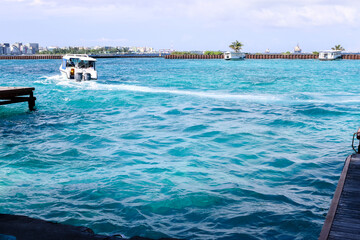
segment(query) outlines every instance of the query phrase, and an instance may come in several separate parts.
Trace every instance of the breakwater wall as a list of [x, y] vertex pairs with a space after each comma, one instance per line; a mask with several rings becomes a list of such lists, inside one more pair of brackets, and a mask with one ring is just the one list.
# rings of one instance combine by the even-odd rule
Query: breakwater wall
[[[154, 58], [177, 59], [222, 59], [225, 57], [222, 55], [195, 55], [197, 54], [191, 55], [149, 55], [143, 54], [145, 55], [138, 54], [134, 55], [128, 54], [130, 55], [109, 55], [103, 54], [105, 55], [89, 55], [90, 57], [97, 58]], [[246, 59], [318, 59], [318, 55], [310, 54], [246, 54]], [[0, 60], [27, 59], [62, 59], [63, 55], [0, 55]], [[354, 60], [360, 60], [360, 54], [344, 54], [341, 59]]]
[[[62, 59], [63, 55], [54, 54], [52, 55], [45, 55], [40, 54], [36, 55], [0, 55], [0, 60], [8, 60], [19, 59], [17, 60], [24, 59]], [[88, 56], [95, 58], [160, 58], [164, 57], [164, 55], [154, 54], [123, 54], [121, 55], [111, 54], [91, 55], [91, 54]]]
[[[312, 54], [246, 54], [246, 59], [318, 59], [318, 55]], [[222, 59], [225, 57], [222, 55], [168, 55], [164, 57], [166, 58], [164, 59]], [[342, 59], [353, 60], [360, 60], [360, 54], [344, 54], [343, 56], [342, 54]]]
[[119, 55], [115, 54], [95, 54], [93, 55], [89, 55], [90, 57], [97, 58], [163, 58], [164, 56], [165, 55], [155, 54], [123, 54]]
[[18, 59], [16, 60], [25, 59], [62, 59], [62, 55], [0, 55], [0, 60], [9, 60]]
[[318, 55], [312, 54], [246, 54], [246, 58], [249, 59], [318, 59]]
[[[246, 54], [246, 58], [249, 59], [317, 59], [319, 55], [309, 54], [287, 54], [289, 55], [281, 54]], [[165, 59], [223, 59], [225, 55], [167, 55], [169, 56], [165, 56]]]
[[356, 60], [360, 60], [360, 54], [344, 54], [343, 56], [342, 54], [342, 59]]
[[191, 55], [167, 55], [166, 54], [165, 59], [222, 59], [225, 57], [222, 55], [206, 55], [195, 54]]

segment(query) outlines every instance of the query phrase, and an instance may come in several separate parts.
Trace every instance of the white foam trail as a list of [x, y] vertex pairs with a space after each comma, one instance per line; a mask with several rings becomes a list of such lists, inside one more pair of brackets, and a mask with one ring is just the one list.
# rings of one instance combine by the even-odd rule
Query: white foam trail
[[61, 80], [62, 80], [62, 76], [60, 75], [56, 75], [52, 76], [43, 76], [38, 80], [35, 81], [35, 83], [48, 84], [55, 84], [53, 83]]
[[168, 94], [184, 95], [200, 97], [206, 98], [221, 99], [230, 99], [247, 100], [270, 101], [277, 101], [281, 99], [272, 95], [254, 95], [246, 94], [242, 95], [238, 94], [218, 93], [198, 91], [192, 91], [173, 89], [154, 88], [150, 87], [134, 85], [122, 84], [107, 84], [99, 83], [95, 81], [88, 81], [82, 82], [70, 81], [64, 78], [60, 75], [56, 75], [54, 76], [43, 76], [44, 80], [41, 81], [41, 83], [54, 83], [57, 85], [59, 85], [80, 88], [86, 90], [96, 90], [119, 91], [131, 91], [136, 92]]
[[87, 90], [95, 90], [118, 91], [126, 91], [150, 93], [168, 94], [185, 95], [205, 98], [237, 100], [269, 102], [285, 102], [290, 104], [309, 103], [358, 103], [360, 100], [357, 96], [346, 96], [342, 95], [338, 97], [316, 94], [307, 94], [313, 99], [291, 99], [291, 97], [286, 95], [278, 96], [262, 94], [264, 95], [239, 94], [219, 93], [200, 91], [193, 91], [173, 89], [155, 88], [137, 85], [121, 84], [106, 84], [93, 81], [78, 82], [69, 80], [64, 78], [60, 75], [56, 75], [54, 76], [44, 76], [39, 82], [44, 84], [48, 84], [52, 83], [58, 85]]
[[108, 90], [129, 91], [149, 93], [163, 93], [167, 94], [186, 95], [200, 97], [219, 99], [230, 99], [251, 100], [270, 101], [274, 101], [279, 100], [277, 97], [268, 95], [251, 95], [247, 94], [241, 95], [237, 94], [219, 93], [206, 92], [192, 91], [172, 89], [168, 89], [154, 88], [142, 86], [122, 84], [118, 85], [110, 84], [110, 85], [93, 82], [87, 82], [87, 84], [83, 86], [88, 89], [97, 90]]

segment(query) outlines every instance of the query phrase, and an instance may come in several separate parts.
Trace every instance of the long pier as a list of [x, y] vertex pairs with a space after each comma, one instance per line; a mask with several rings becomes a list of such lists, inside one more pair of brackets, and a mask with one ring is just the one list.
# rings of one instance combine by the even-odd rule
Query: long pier
[[357, 240], [360, 239], [360, 154], [353, 154], [346, 159], [338, 184], [335, 192], [324, 224], [318, 240], [337, 239]]
[[[28, 102], [28, 106], [30, 111], [34, 110], [35, 106], [35, 102], [36, 98], [33, 95], [33, 91], [36, 89], [32, 87], [0, 87], [0, 105], [12, 104], [15, 103], [24, 102]], [[23, 97], [26, 96], [29, 95], [28, 97]]]

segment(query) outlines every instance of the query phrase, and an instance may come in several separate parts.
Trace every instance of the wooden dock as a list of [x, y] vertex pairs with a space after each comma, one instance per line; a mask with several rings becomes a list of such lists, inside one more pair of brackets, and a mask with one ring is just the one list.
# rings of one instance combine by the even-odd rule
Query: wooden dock
[[324, 224], [318, 240], [335, 239], [343, 239], [356, 240], [360, 239], [360, 154], [353, 154], [346, 159], [343, 170], [342, 172], [334, 195]]
[[30, 111], [34, 110], [36, 98], [33, 95], [33, 91], [36, 89], [32, 87], [0, 87], [0, 105], [4, 105], [9, 104], [23, 102], [28, 102], [28, 106]]

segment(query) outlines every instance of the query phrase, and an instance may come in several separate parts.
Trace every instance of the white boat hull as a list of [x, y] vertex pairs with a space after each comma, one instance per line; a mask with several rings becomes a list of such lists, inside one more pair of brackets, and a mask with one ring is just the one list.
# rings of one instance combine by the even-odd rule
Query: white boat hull
[[70, 55], [65, 55], [63, 58], [62, 64], [60, 65], [59, 69], [63, 77], [67, 79], [74, 79], [78, 81], [87, 80], [96, 80], [98, 77], [97, 72], [95, 69], [95, 65], [96, 59], [92, 58], [87, 55], [83, 54], [68, 54]]
[[224, 53], [224, 59], [227, 60], [244, 60], [245, 58], [245, 54], [243, 53], [225, 52], [227, 53]]

